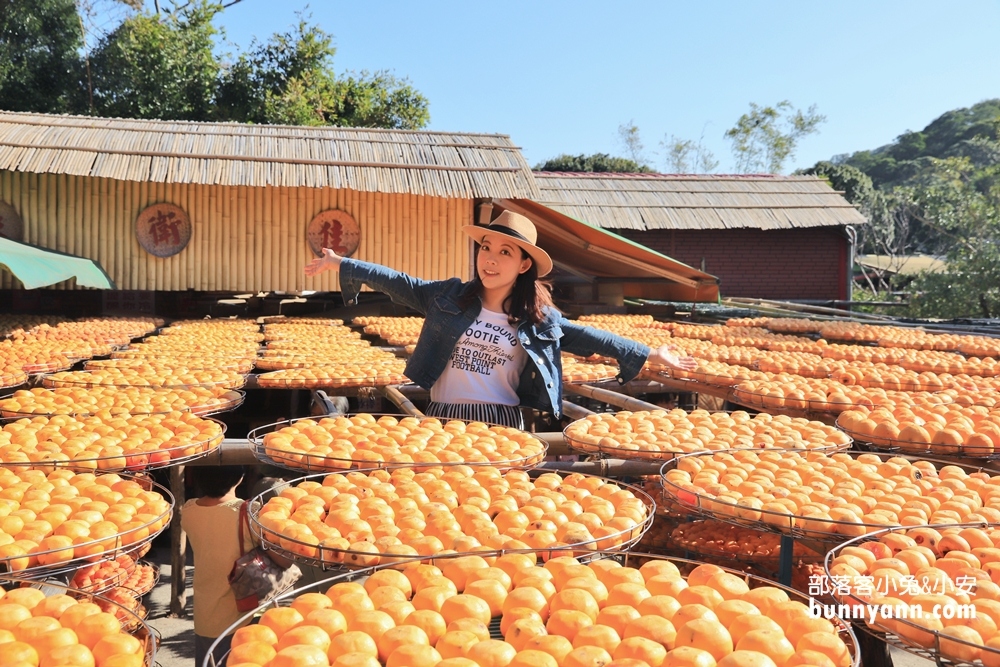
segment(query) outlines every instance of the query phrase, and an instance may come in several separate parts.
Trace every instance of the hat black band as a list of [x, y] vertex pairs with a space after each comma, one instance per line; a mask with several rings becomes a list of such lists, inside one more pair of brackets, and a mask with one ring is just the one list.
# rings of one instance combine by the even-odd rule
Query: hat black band
[[493, 231], [513, 237], [530, 244], [534, 245], [527, 237], [515, 230], [503, 225], [494, 225], [492, 224], [486, 228], [490, 231]]

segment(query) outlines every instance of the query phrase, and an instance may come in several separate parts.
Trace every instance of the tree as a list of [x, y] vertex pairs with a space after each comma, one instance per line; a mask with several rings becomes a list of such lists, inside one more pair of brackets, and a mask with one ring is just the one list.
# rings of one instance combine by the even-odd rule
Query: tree
[[974, 183], [975, 171], [968, 160], [951, 158], [937, 165], [938, 177], [926, 185], [912, 189], [914, 214], [923, 224], [951, 242], [946, 256], [947, 272], [921, 275], [912, 283], [915, 294], [911, 314], [926, 317], [967, 317], [976, 313], [987, 318], [1000, 316], [1000, 187], [995, 186], [985, 193], [977, 189]]
[[[428, 100], [407, 81], [384, 71], [334, 75], [332, 36], [302, 20], [295, 30], [274, 35], [266, 44], [256, 42], [229, 66], [227, 56], [217, 52], [223, 37], [212, 21], [223, 10], [243, 0], [0, 0], [0, 108], [53, 113], [76, 113], [130, 118], [349, 126], [418, 129], [429, 123]], [[112, 19], [112, 30], [100, 24], [98, 17]]]
[[332, 63], [335, 52], [332, 35], [300, 18], [298, 26], [292, 31], [274, 34], [267, 43], [255, 41], [222, 76], [218, 91], [216, 115], [219, 119], [242, 122], [302, 125], [327, 125], [419, 129], [429, 122], [428, 101], [404, 79], [399, 79], [387, 72], [351, 74], [338, 78], [334, 75]]
[[155, 119], [204, 121], [212, 118], [216, 84], [222, 67], [214, 53], [216, 30], [211, 22], [222, 6], [205, 0], [190, 3], [182, 10], [165, 14], [140, 14], [126, 18], [116, 29], [102, 39], [90, 58], [92, 86], [92, 113], [102, 116]]
[[548, 160], [535, 166], [534, 171], [553, 172], [584, 172], [607, 173], [652, 173], [651, 169], [627, 158], [615, 157], [600, 152], [589, 156], [564, 154]]
[[83, 43], [81, 27], [74, 0], [0, 0], [0, 108], [13, 111], [25, 111], [49, 113], [65, 113], [72, 110], [72, 92], [81, 74], [81, 61], [78, 52]]
[[706, 148], [701, 141], [685, 140], [670, 134], [664, 138], [659, 144], [665, 150], [667, 171], [676, 174], [701, 173], [710, 173], [715, 171], [720, 164], [714, 157], [713, 153]]
[[804, 112], [793, 108], [787, 99], [774, 106], [761, 107], [754, 103], [750, 103], [750, 112], [741, 116], [734, 127], [724, 134], [731, 141], [737, 173], [756, 173], [764, 171], [771, 173], [780, 173], [787, 160], [793, 157], [799, 141], [804, 137], [818, 131], [818, 126], [826, 120], [824, 116], [817, 113], [815, 104]]
[[633, 162], [639, 165], [648, 166], [648, 161], [645, 155], [645, 148], [641, 138], [640, 131], [633, 121], [619, 125], [618, 132], [619, 141], [624, 151]]

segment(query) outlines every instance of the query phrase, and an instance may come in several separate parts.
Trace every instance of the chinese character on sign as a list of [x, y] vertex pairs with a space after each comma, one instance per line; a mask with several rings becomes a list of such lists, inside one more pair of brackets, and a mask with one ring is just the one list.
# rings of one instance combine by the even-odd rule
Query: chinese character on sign
[[171, 211], [158, 211], [156, 215], [151, 222], [150, 227], [155, 245], [161, 245], [172, 241], [175, 244], [180, 243], [180, 221], [175, 218], [175, 212]]
[[190, 221], [184, 210], [171, 204], [162, 203], [153, 205], [143, 210], [136, 219], [136, 235], [141, 246], [152, 255], [163, 258], [175, 255], [182, 251], [188, 243], [192, 234], [192, 229]]
[[316, 215], [309, 224], [307, 230], [307, 240], [314, 254], [320, 256], [323, 248], [330, 248], [340, 255], [345, 257], [352, 256], [359, 246], [361, 237], [360, 228], [356, 220], [344, 210], [329, 209]]

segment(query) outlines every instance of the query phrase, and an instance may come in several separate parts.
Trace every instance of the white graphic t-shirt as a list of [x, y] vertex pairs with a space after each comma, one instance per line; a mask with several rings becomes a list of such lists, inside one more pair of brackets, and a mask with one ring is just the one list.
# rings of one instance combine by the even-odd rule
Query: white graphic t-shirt
[[516, 391], [521, 373], [527, 361], [527, 354], [518, 341], [516, 327], [508, 323], [507, 314], [490, 311], [483, 308], [480, 315], [459, 339], [447, 366], [431, 389], [431, 400], [440, 403], [487, 403], [507, 405], [519, 405]]

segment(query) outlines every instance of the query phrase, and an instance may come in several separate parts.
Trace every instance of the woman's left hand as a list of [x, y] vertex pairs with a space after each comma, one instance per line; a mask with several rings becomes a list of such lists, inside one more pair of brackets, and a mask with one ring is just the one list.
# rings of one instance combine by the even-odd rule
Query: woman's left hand
[[675, 346], [671, 345], [664, 345], [651, 351], [647, 359], [648, 363], [656, 365], [662, 365], [685, 370], [694, 370], [697, 366], [697, 360], [689, 356], [681, 356], [681, 350]]

